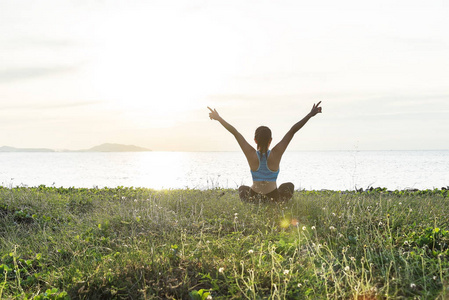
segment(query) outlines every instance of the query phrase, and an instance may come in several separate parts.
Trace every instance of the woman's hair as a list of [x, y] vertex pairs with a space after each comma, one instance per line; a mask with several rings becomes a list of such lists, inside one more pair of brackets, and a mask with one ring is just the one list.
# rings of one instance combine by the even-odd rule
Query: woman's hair
[[255, 139], [261, 154], [266, 154], [268, 150], [268, 146], [272, 138], [271, 131], [268, 127], [264, 126], [261, 126], [256, 129], [255, 134]]

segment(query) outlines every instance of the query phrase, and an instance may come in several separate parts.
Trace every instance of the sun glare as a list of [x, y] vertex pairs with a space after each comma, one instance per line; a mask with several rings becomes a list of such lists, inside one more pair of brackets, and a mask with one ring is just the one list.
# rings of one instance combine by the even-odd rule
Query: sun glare
[[227, 51], [226, 47], [218, 44], [212, 33], [204, 29], [200, 20], [171, 11], [161, 11], [154, 13], [144, 12], [121, 13], [119, 23], [112, 14], [99, 21], [98, 38], [95, 42], [97, 51], [94, 65], [95, 87], [100, 97], [117, 108], [135, 122], [152, 126], [169, 126], [187, 112], [205, 107], [208, 95], [216, 93], [223, 81], [224, 77], [232, 71], [232, 53], [227, 55], [227, 59], [216, 59], [223, 51]]

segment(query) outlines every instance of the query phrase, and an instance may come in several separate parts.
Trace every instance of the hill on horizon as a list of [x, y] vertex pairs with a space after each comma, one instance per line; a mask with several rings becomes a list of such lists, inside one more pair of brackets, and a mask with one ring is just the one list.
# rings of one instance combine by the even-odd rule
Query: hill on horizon
[[112, 143], [106, 143], [99, 145], [86, 150], [81, 150], [84, 152], [135, 152], [140, 152], [151, 151], [149, 149], [133, 145], [114, 144]]
[[0, 147], [0, 152], [55, 152], [55, 150], [43, 148], [18, 148], [7, 146], [4, 146]]

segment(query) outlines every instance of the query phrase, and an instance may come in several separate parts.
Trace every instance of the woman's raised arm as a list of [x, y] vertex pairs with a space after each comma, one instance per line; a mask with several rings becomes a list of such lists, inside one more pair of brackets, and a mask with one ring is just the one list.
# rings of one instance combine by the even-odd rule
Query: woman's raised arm
[[236, 128], [224, 120], [218, 113], [215, 109], [208, 108], [210, 111], [209, 116], [211, 120], [216, 120], [220, 122], [224, 128], [226, 128], [230, 133], [234, 135], [242, 151], [243, 151], [251, 169], [256, 171], [259, 163], [256, 151], [245, 139], [237, 130]]
[[282, 156], [286, 149], [296, 132], [300, 130], [310, 119], [311, 118], [317, 114], [322, 112], [322, 108], [320, 107], [321, 101], [316, 104], [314, 104], [309, 114], [308, 114], [301, 120], [292, 126], [292, 127], [286, 134], [283, 138], [272, 150], [271, 154], [272, 156], [273, 154], [275, 159], [280, 162]]

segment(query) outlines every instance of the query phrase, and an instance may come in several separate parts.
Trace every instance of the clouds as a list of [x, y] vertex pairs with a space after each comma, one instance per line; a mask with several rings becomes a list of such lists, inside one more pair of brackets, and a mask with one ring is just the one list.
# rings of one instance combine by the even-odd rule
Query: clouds
[[7, 38], [3, 38], [2, 45], [3, 49], [8, 49], [14, 51], [21, 50], [29, 48], [34, 49], [43, 49], [47, 51], [50, 49], [66, 49], [70, 47], [76, 46], [75, 42], [69, 39], [65, 38], [51, 38], [44, 36], [38, 36], [31, 34], [20, 36], [15, 36]]
[[73, 72], [75, 68], [74, 67], [60, 66], [55, 67], [42, 67], [20, 68], [12, 68], [1, 70], [0, 68], [0, 84], [8, 83], [16, 81], [28, 80], [29, 79], [34, 79], [47, 76], [53, 76], [68, 72]]
[[[323, 114], [316, 117], [298, 133], [298, 137], [292, 141], [290, 148], [298, 150], [351, 150], [356, 148], [360, 150], [381, 150], [426, 149], [447, 149], [448, 145], [441, 137], [441, 133], [449, 128], [449, 121], [447, 117], [449, 110], [449, 93], [418, 93], [411, 91], [407, 93], [385, 92], [370, 93], [364, 92], [341, 93], [273, 95], [223, 95], [214, 97], [215, 106], [225, 119], [235, 126], [251, 141], [254, 128], [261, 124], [268, 125], [273, 131], [275, 144], [289, 128], [303, 117], [310, 109], [312, 104], [322, 100]], [[217, 128], [218, 141], [225, 140], [227, 132], [222, 132]], [[241, 109], [235, 110], [236, 105]], [[225, 144], [221, 147], [230, 147]], [[233, 149], [238, 149], [236, 145]]]
[[[239, 150], [224, 132], [208, 123], [206, 105], [213, 106], [251, 139], [255, 127], [261, 123], [269, 124], [279, 137], [309, 111], [313, 103], [323, 100], [323, 114], [301, 132], [301, 139], [293, 142], [292, 149], [352, 149], [356, 143], [362, 149], [420, 148], [419, 139], [435, 141], [435, 148], [442, 145], [436, 130], [449, 130], [445, 115], [448, 110], [449, 50], [447, 7], [443, 1], [392, 1], [382, 0], [373, 2], [320, 0], [316, 1], [178, 1], [31, 1], [15, 2], [0, 1], [0, 118], [14, 134], [0, 134], [0, 139], [14, 146], [49, 147], [44, 141], [58, 148], [86, 148], [102, 142], [111, 142], [135, 144], [156, 150]], [[56, 146], [67, 133], [79, 144]], [[33, 144], [40, 132], [43, 145]], [[29, 145], [15, 144], [21, 140], [29, 140]]]

